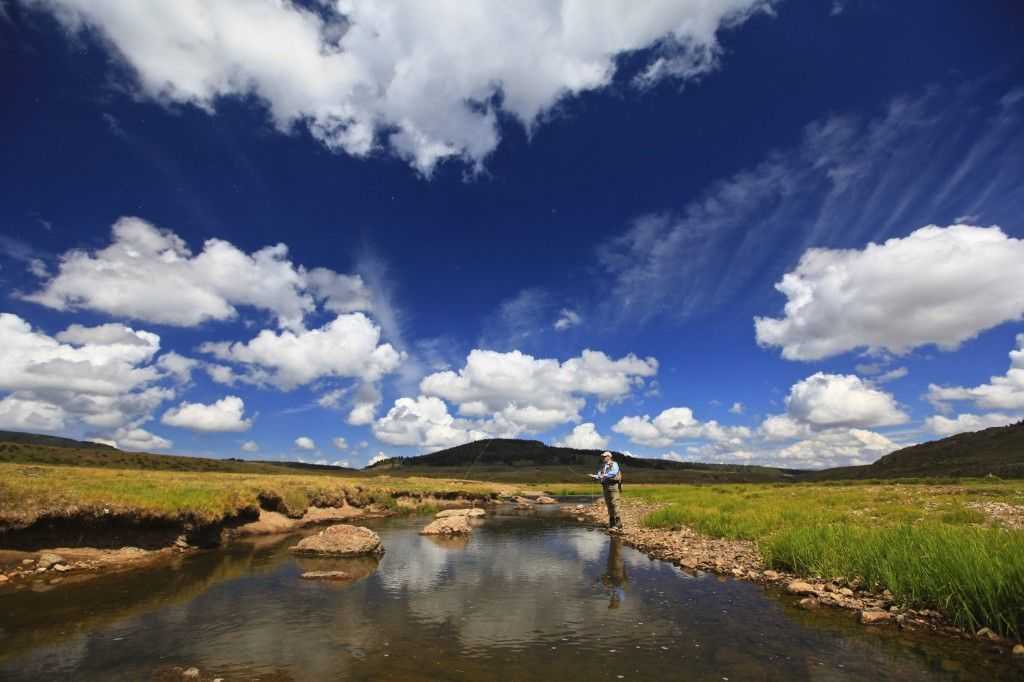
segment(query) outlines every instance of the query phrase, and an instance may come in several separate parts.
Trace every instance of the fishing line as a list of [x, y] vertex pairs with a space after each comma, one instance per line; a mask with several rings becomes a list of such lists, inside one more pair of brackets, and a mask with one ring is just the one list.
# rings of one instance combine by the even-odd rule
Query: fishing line
[[475, 465], [486, 451], [494, 439], [489, 439], [480, 451], [475, 459], [471, 463], [467, 469], [464, 475], [463, 479], [468, 479], [469, 472]]

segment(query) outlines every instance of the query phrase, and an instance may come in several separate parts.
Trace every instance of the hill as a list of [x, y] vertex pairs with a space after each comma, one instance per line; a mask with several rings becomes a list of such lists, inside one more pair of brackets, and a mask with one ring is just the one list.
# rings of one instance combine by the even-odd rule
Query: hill
[[[486, 439], [419, 456], [390, 458], [372, 465], [367, 471], [380, 474], [452, 478], [469, 478], [492, 481], [549, 482], [581, 482], [600, 467], [601, 450], [584, 450], [546, 445], [542, 441], [511, 439]], [[634, 482], [767, 482], [791, 480], [802, 472], [769, 467], [695, 463], [633, 457], [624, 453], [614, 452], [614, 457], [622, 466], [627, 481]]]
[[339, 467], [291, 462], [266, 462], [235, 459], [222, 459], [122, 451], [106, 445], [51, 436], [7, 431], [0, 431], [0, 462], [23, 464], [39, 464], [123, 469], [260, 474], [317, 473], [343, 473], [351, 475], [355, 470]]
[[983, 477], [991, 474], [1004, 478], [1024, 478], [1024, 420], [1012, 425], [959, 434], [942, 439], [907, 447], [884, 456], [870, 465], [831, 469], [818, 472], [808, 472], [807, 477], [813, 480], [878, 478], [883, 479], [915, 477]]

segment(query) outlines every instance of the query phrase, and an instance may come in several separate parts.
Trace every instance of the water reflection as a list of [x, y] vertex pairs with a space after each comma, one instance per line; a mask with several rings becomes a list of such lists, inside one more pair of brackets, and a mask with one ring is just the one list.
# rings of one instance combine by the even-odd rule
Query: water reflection
[[[191, 558], [177, 565], [39, 595], [0, 595], [0, 679], [146, 679], [171, 666], [198, 666], [206, 676], [230, 679], [531, 679], [535, 678], [674, 679], [685, 669], [688, 679], [773, 680], [925, 680], [1014, 679], [1018, 671], [1004, 661], [990, 661], [957, 643], [900, 637], [892, 630], [864, 630], [845, 614], [800, 612], [750, 584], [690, 576], [669, 565], [651, 560], [602, 533], [568, 525], [557, 517], [507, 517], [489, 518], [467, 541], [454, 544], [418, 534], [423, 519], [375, 522], [388, 551], [380, 560], [327, 560], [291, 557], [286, 550], [297, 538], [258, 541]], [[304, 581], [298, 576], [306, 570], [347, 570], [359, 579], [343, 585]]]

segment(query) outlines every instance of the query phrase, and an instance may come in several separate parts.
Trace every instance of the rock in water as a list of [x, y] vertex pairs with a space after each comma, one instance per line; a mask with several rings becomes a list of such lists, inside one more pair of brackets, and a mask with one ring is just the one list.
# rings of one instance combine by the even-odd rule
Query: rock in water
[[859, 613], [859, 619], [861, 623], [866, 625], [877, 624], [887, 623], [892, 617], [890, 613], [886, 611], [875, 609], [870, 609], [868, 610], [864, 610]]
[[64, 558], [56, 554], [48, 552], [45, 552], [40, 554], [37, 560], [37, 566], [41, 568], [48, 569], [57, 564], [64, 563]]
[[451, 516], [437, 519], [421, 530], [419, 534], [428, 535], [455, 535], [468, 534], [473, 530], [470, 525], [466, 516]]
[[376, 533], [368, 528], [346, 524], [339, 524], [327, 528], [316, 534], [303, 539], [296, 545], [290, 548], [291, 552], [304, 555], [340, 557], [350, 557], [383, 554], [384, 550], [379, 537]]
[[786, 588], [789, 593], [794, 594], [814, 595], [816, 592], [815, 587], [806, 582], [797, 580], [789, 583]]
[[799, 601], [800, 608], [807, 610], [812, 610], [816, 609], [821, 605], [818, 599], [814, 597], [805, 597]]
[[539, 496], [536, 500], [537, 503], [543, 505], [558, 504], [557, 500], [548, 496]]
[[301, 574], [301, 578], [309, 580], [320, 580], [343, 581], [352, 580], [353, 576], [350, 574], [343, 571], [308, 571]]
[[519, 505], [529, 505], [533, 504], [533, 500], [522, 496], [515, 496], [514, 501]]
[[486, 515], [485, 510], [478, 508], [472, 508], [470, 509], [449, 509], [438, 512], [435, 516], [437, 519], [461, 516], [468, 517], [480, 517]]
[[1024, 657], [1024, 644], [1016, 644], [1012, 650], [1012, 655], [1019, 657]]

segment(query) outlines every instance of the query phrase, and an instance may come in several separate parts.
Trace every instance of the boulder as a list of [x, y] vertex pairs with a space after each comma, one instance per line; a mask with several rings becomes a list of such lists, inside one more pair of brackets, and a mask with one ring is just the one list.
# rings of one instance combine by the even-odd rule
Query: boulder
[[557, 500], [548, 496], [543, 496], [543, 495], [536, 498], [536, 503], [544, 505], [558, 504]]
[[764, 573], [764, 577], [769, 580], [775, 580], [779, 578], [779, 573], [773, 570], [766, 570]]
[[792, 594], [813, 595], [816, 593], [814, 586], [804, 581], [794, 580], [787, 585], [787, 591]]
[[485, 510], [478, 508], [471, 508], [469, 509], [449, 509], [438, 512], [435, 516], [437, 519], [461, 516], [466, 517], [480, 517], [486, 515]]
[[379, 537], [374, 531], [364, 527], [345, 524], [340, 524], [325, 528], [316, 534], [305, 538], [296, 545], [290, 548], [291, 552], [304, 555], [339, 557], [348, 557], [383, 554], [384, 550]]
[[53, 566], [53, 570], [60, 572], [67, 572], [71, 570], [71, 567], [67, 564], [62, 563], [58, 563]]
[[532, 499], [521, 496], [515, 496], [514, 501], [519, 505], [530, 505], [534, 504]]
[[805, 597], [799, 601], [799, 607], [806, 610], [812, 610], [816, 609], [821, 605], [818, 599], [814, 597]]
[[1012, 655], [1019, 657], [1024, 657], [1024, 644], [1016, 644], [1012, 650]]
[[439, 518], [433, 521], [420, 531], [420, 534], [427, 535], [455, 535], [468, 534], [473, 530], [466, 516], [448, 516], [450, 517]]
[[44, 569], [48, 569], [57, 564], [60, 564], [65, 562], [64, 558], [59, 555], [49, 552], [42, 552], [37, 559], [37, 566]]
[[859, 613], [859, 622], [866, 625], [878, 624], [882, 624], [890, 621], [893, 615], [886, 611], [878, 609], [869, 609], [863, 610]]
[[182, 672], [182, 679], [200, 679], [200, 672], [198, 668], [194, 667], [190, 667]]
[[7, 575], [0, 573], [0, 583], [3, 583], [8, 582], [9, 579]]

